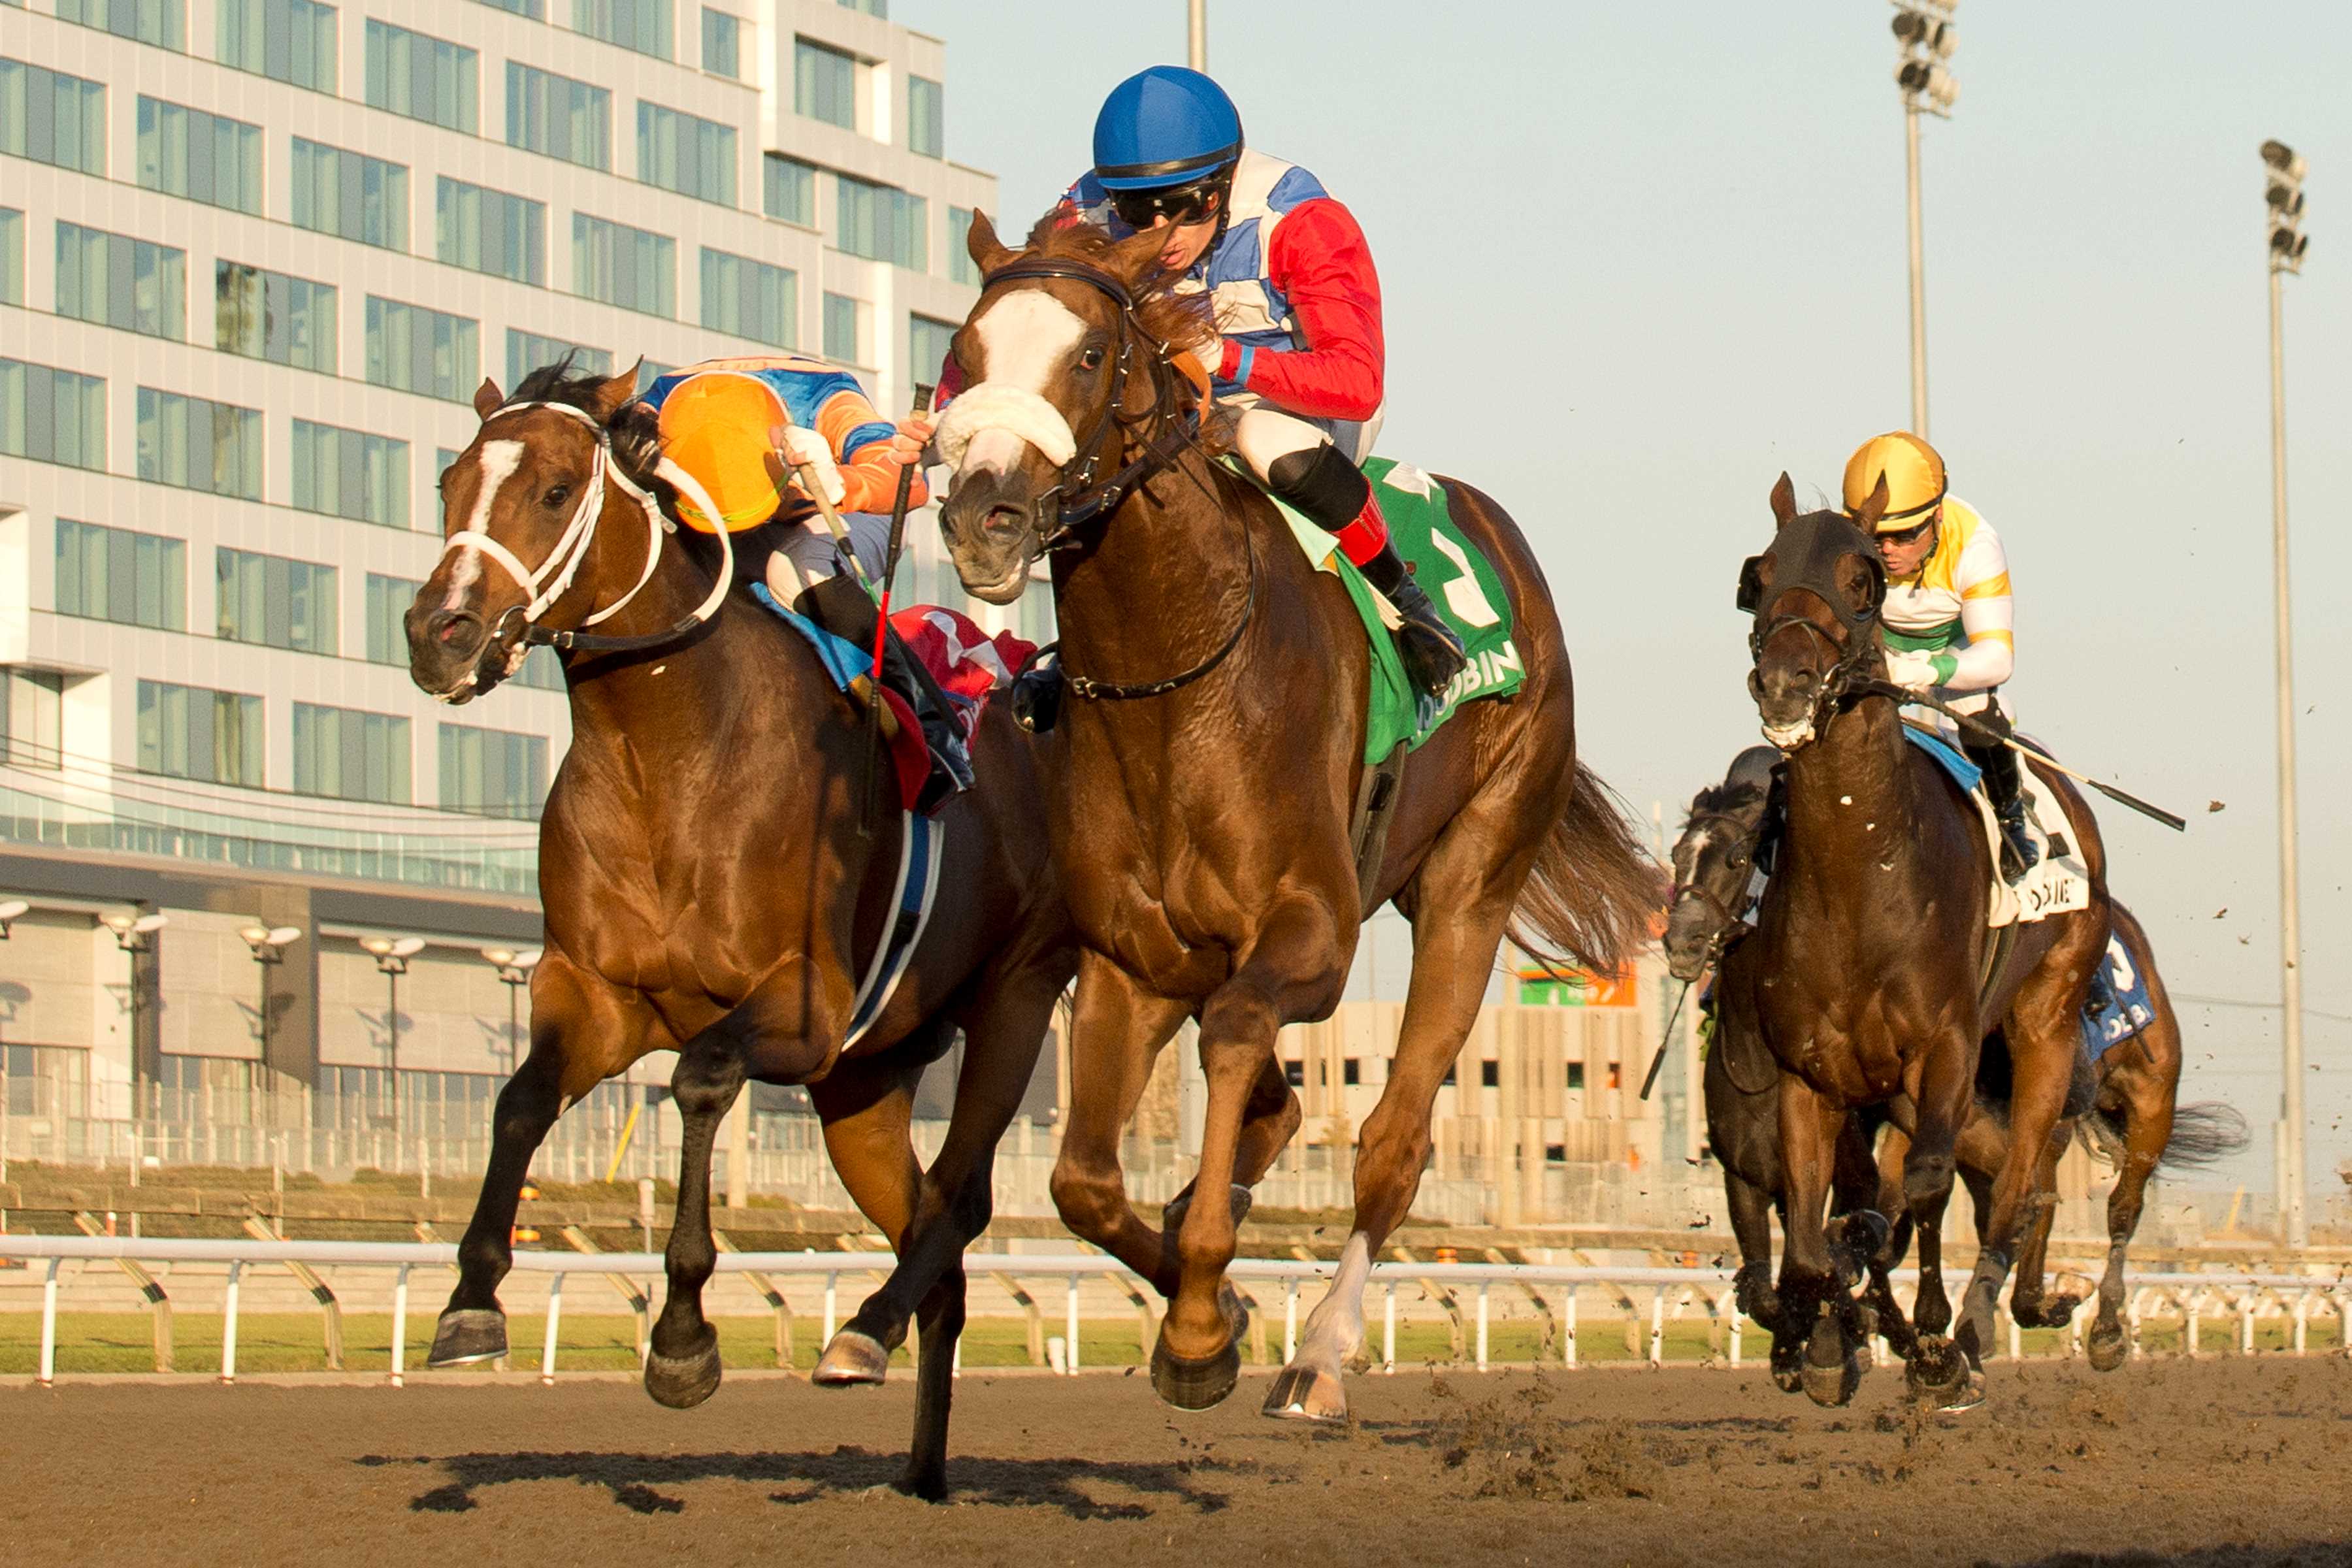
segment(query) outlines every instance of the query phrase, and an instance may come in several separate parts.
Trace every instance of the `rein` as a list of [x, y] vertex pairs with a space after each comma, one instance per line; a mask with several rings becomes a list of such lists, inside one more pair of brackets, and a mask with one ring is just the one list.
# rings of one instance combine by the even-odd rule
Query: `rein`
[[[1102, 417], [1056, 474], [1056, 481], [1033, 501], [1031, 521], [1041, 553], [1091, 547], [1129, 495], [1177, 464], [1188, 450], [1197, 451], [1201, 432], [1198, 416], [1184, 413], [1171, 420], [1166, 412], [1173, 400], [1167, 345], [1159, 343], [1149, 363], [1153, 399], [1142, 414], [1130, 420], [1121, 414], [1138, 340], [1152, 342], [1137, 317], [1134, 293], [1124, 281], [1108, 271], [1076, 260], [1034, 258], [1013, 260], [988, 273], [981, 281], [983, 294], [1001, 283], [1028, 279], [1062, 279], [1081, 282], [1103, 294], [1118, 307], [1120, 343]], [[1163, 696], [1202, 679], [1222, 665], [1237, 648], [1254, 619], [1258, 587], [1255, 544], [1246, 519], [1236, 517], [1245, 557], [1245, 601], [1232, 630], [1211, 654], [1178, 675], [1144, 682], [1109, 682], [1063, 669], [1066, 690], [1086, 700], [1136, 700]], [[1098, 485], [1094, 477], [1118, 439], [1121, 427], [1150, 426], [1154, 433], [1140, 440], [1139, 455]], [[1058, 657], [1059, 641], [1035, 650], [1024, 670], [1051, 651]], [[1214, 503], [1216, 499], [1194, 475], [1178, 468]]]
[[[567, 402], [541, 401], [506, 405], [485, 417], [483, 426], [510, 414], [552, 410], [589, 426], [600, 449], [589, 481], [556, 543], [538, 568], [530, 568], [485, 529], [467, 528], [447, 536], [443, 555], [469, 549], [499, 566], [529, 597], [528, 604], [509, 608], [493, 629], [490, 647], [514, 638], [505, 674], [509, 675], [530, 646], [549, 646], [563, 652], [639, 652], [667, 647], [693, 632], [716, 615], [733, 582], [734, 563], [730, 535], [720, 530], [721, 567], [707, 596], [697, 607], [669, 627], [647, 634], [619, 636], [587, 632], [621, 610], [648, 584], [657, 568], [665, 533], [676, 529], [662, 514], [656, 498], [628, 477], [614, 456], [610, 430], [590, 412]], [[547, 627], [538, 619], [570, 590], [593, 543], [603, 517], [608, 480], [638, 507], [647, 521], [647, 555], [636, 580], [618, 599], [587, 615], [577, 628]], [[719, 513], [694, 477], [664, 458], [656, 471], [709, 517]], [[452, 691], [466, 690], [478, 683], [478, 665]]]

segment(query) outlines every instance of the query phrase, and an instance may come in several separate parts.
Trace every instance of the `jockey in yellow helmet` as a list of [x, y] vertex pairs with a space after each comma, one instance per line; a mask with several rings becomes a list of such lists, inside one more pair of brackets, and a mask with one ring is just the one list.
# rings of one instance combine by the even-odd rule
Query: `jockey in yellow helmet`
[[[1890, 681], [1912, 692], [1931, 697], [2006, 731], [2011, 716], [2000, 689], [2014, 671], [2012, 584], [1999, 535], [1973, 507], [1949, 493], [1944, 460], [1924, 438], [1900, 430], [1866, 440], [1853, 455], [1844, 470], [1842, 499], [1848, 515], [1855, 514], [1883, 477], [1888, 490], [1887, 507], [1875, 526], [1875, 542], [1889, 582], [1882, 618]], [[1983, 775], [2007, 847], [2003, 869], [2013, 881], [2038, 858], [2027, 828], [2017, 754], [2007, 747], [1963, 731], [1963, 748]]]

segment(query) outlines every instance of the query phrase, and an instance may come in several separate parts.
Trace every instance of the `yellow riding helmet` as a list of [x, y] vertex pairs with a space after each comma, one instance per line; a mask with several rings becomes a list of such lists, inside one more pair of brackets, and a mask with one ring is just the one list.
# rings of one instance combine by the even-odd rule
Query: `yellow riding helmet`
[[1871, 438], [1855, 450], [1845, 467], [1843, 488], [1844, 509], [1850, 516], [1857, 513], [1883, 476], [1887, 487], [1888, 503], [1876, 526], [1877, 533], [1901, 531], [1911, 528], [1945, 499], [1948, 484], [1946, 467], [1938, 453], [1923, 438], [1906, 431], [1895, 431]]
[[734, 372], [714, 371], [692, 375], [671, 389], [659, 409], [658, 423], [665, 455], [699, 481], [720, 514], [716, 522], [681, 496], [677, 508], [681, 520], [702, 531], [736, 531], [765, 522], [779, 508], [785, 472], [775, 450], [775, 430], [788, 420], [777, 394], [758, 378]]

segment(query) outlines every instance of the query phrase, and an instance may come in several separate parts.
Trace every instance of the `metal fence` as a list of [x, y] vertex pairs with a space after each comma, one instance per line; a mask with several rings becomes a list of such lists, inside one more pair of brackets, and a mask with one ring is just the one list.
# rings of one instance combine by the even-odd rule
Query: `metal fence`
[[[1381, 1372], [1397, 1370], [1398, 1289], [1413, 1286], [1446, 1295], [1475, 1292], [1475, 1347], [1465, 1359], [1480, 1373], [1489, 1369], [1490, 1295], [1497, 1287], [1528, 1296], [1553, 1326], [1558, 1365], [1577, 1369], [1580, 1300], [1593, 1294], [1637, 1324], [1646, 1305], [1647, 1365], [1664, 1366], [1667, 1322], [1696, 1315], [1721, 1328], [1727, 1365], [1743, 1365], [1745, 1328], [1727, 1268], [1411, 1263], [1375, 1263], [1367, 1289], [1381, 1293]], [[71, 1260], [128, 1264], [219, 1264], [228, 1268], [218, 1379], [236, 1380], [241, 1284], [246, 1269], [276, 1265], [302, 1274], [319, 1265], [382, 1269], [394, 1273], [389, 1384], [404, 1384], [409, 1287], [413, 1270], [454, 1268], [457, 1248], [447, 1244], [139, 1239], [100, 1237], [0, 1237], [0, 1257], [40, 1265], [43, 1271], [38, 1383], [53, 1384], [62, 1266]], [[2258, 1321], [2282, 1323], [2289, 1354], [2310, 1354], [2308, 1330], [2316, 1311], [2336, 1317], [2341, 1349], [2352, 1351], [2352, 1281], [2287, 1274], [2158, 1272], [2136, 1276], [2126, 1316], [2134, 1356], [2146, 1354], [2139, 1339], [2145, 1321], [2176, 1316], [2184, 1322], [2184, 1354], [2197, 1355], [2206, 1318], [2234, 1321], [2233, 1351], [2252, 1354]], [[1070, 1375], [1080, 1372], [1080, 1281], [1108, 1279], [1139, 1303], [1146, 1286], [1115, 1259], [1097, 1255], [973, 1254], [974, 1278], [996, 1282], [1037, 1316], [1037, 1296], [1020, 1282], [1059, 1281], [1063, 1287], [1065, 1347], [1053, 1370]], [[664, 1259], [655, 1253], [573, 1254], [521, 1250], [514, 1255], [514, 1271], [549, 1279], [540, 1378], [551, 1384], [557, 1375], [564, 1283], [572, 1275], [659, 1277]], [[824, 1284], [823, 1337], [829, 1342], [837, 1325], [841, 1276], [870, 1274], [877, 1259], [809, 1253], [721, 1253], [718, 1272], [752, 1276], [779, 1314], [788, 1310], [770, 1278], [821, 1279]], [[1228, 1271], [1238, 1286], [1281, 1292], [1284, 1362], [1296, 1352], [1301, 1294], [1319, 1291], [1338, 1265], [1312, 1260], [1237, 1258]], [[2067, 1354], [2080, 1354], [2082, 1327], [2095, 1307], [2080, 1304], [2070, 1327]], [[2022, 1335], [2009, 1320], [2007, 1355], [2023, 1357]], [[647, 1312], [638, 1306], [638, 1354], [646, 1354]], [[1946, 1276], [1947, 1290], [1965, 1289], [1962, 1276]], [[1916, 1286], [1917, 1272], [1906, 1269], [1897, 1282]], [[333, 1294], [314, 1283], [313, 1293], [330, 1304]]]

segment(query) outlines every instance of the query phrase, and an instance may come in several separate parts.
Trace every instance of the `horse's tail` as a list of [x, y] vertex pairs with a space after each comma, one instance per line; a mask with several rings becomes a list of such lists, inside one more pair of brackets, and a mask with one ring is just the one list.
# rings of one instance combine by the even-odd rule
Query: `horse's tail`
[[[2175, 1107], [2172, 1132], [2158, 1163], [2164, 1169], [2200, 1169], [2245, 1151], [2251, 1142], [2246, 1118], [2236, 1109], [2221, 1101], [2205, 1101]], [[2078, 1131], [2090, 1152], [2111, 1165], [2120, 1165], [2126, 1151], [2125, 1130], [2121, 1120], [2104, 1111], [2095, 1111], [2078, 1121]]]
[[1580, 762], [1575, 766], [1571, 796], [1564, 812], [1545, 835], [1514, 912], [1509, 935], [1517, 945], [1537, 962], [1561, 970], [1579, 968], [1598, 975], [1619, 974], [1654, 935], [1654, 924], [1664, 904], [1666, 882], [1657, 864], [1643, 850], [1627, 816], [1608, 787]]

